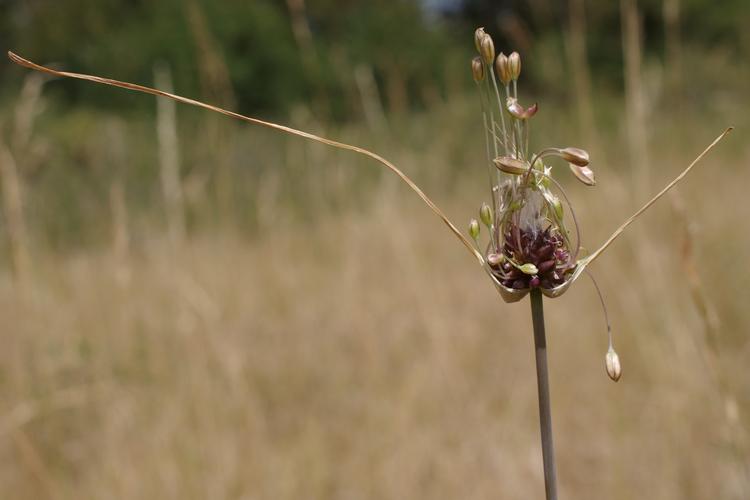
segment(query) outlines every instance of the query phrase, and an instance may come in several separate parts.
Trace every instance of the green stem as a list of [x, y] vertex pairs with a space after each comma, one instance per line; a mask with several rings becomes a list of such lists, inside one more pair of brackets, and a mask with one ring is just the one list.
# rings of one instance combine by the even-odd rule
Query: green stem
[[541, 437], [545, 486], [546, 500], [557, 500], [556, 468], [555, 467], [549, 386], [543, 306], [543, 297], [540, 290], [537, 288], [532, 290], [530, 295], [534, 337], [539, 407]]

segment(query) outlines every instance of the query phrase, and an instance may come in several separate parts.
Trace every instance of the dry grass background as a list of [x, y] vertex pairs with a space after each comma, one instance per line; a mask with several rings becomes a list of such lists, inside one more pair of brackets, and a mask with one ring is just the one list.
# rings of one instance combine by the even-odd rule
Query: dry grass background
[[[269, 169], [259, 185], [243, 187], [257, 195], [257, 236], [250, 237], [230, 224], [195, 232], [183, 245], [173, 245], [150, 215], [133, 223], [134, 240], [126, 257], [97, 244], [64, 253], [35, 249], [29, 285], [21, 293], [4, 267], [0, 276], [0, 312], [3, 347], [0, 351], [0, 497], [11, 499], [177, 498], [302, 499], [490, 499], [541, 498], [543, 492], [529, 304], [504, 305], [474, 261], [411, 193], [385, 174], [373, 181], [362, 199], [348, 195], [364, 162], [294, 140], [266, 141], [266, 132], [245, 128], [236, 135], [237, 156], [287, 166], [280, 174]], [[721, 319], [716, 357], [705, 347], [703, 319], [693, 304], [681, 260], [682, 224], [667, 200], [660, 202], [593, 267], [608, 301], [625, 374], [619, 384], [610, 383], [602, 367], [607, 342], [602, 317], [593, 288], [583, 279], [562, 298], [546, 302], [560, 497], [583, 499], [747, 499], [749, 399], [746, 284], [750, 276], [745, 262], [750, 208], [744, 203], [750, 155], [737, 134], [688, 179], [681, 189], [697, 228], [696, 249], [700, 275]], [[409, 120], [399, 142], [378, 138], [397, 164], [416, 176], [459, 223], [469, 218], [483, 197], [482, 154], [479, 124], [459, 105]], [[599, 168], [597, 188], [572, 188], [588, 247], [594, 247], [637, 207], [633, 178], [613, 136], [607, 165]], [[725, 124], [681, 131], [680, 140], [664, 141], [651, 161], [660, 185], [677, 173]], [[304, 220], [292, 214], [282, 200], [295, 182], [312, 207]], [[553, 140], [566, 133], [553, 109], [539, 134]], [[719, 383], [735, 398], [737, 408], [726, 410]], [[453, 163], [467, 165], [446, 182]], [[322, 196], [341, 201], [323, 208]], [[108, 224], [107, 211], [92, 216]], [[367, 144], [366, 132], [350, 139]], [[315, 174], [300, 175], [300, 162]]]

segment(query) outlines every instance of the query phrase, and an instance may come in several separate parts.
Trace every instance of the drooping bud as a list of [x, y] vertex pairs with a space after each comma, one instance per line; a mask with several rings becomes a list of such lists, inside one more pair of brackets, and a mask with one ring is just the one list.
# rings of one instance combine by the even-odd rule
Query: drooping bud
[[596, 182], [593, 170], [587, 166], [579, 166], [569, 162], [569, 166], [571, 171], [577, 179], [586, 185], [590, 186], [594, 186]]
[[518, 269], [522, 271], [525, 274], [531, 275], [535, 275], [539, 272], [537, 268], [534, 264], [530, 263], [528, 263], [521, 265]]
[[536, 103], [529, 107], [528, 109], [524, 109], [520, 104], [517, 99], [513, 97], [509, 97], [506, 102], [506, 106], [508, 110], [511, 115], [518, 119], [525, 120], [532, 117], [536, 114], [538, 110], [538, 106]]
[[471, 239], [477, 240], [478, 237], [480, 233], [480, 226], [477, 220], [472, 218], [469, 224], [469, 235], [473, 238]]
[[478, 55], [472, 59], [471, 66], [473, 78], [475, 82], [480, 82], [484, 80], [485, 75], [484, 69], [484, 65], [480, 57]]
[[494, 159], [493, 162], [497, 168], [503, 172], [514, 175], [520, 175], [525, 173], [529, 167], [528, 163], [518, 159], [506, 156], [502, 156]]
[[584, 167], [589, 164], [589, 155], [587, 151], [578, 148], [572, 147], [568, 147], [563, 149], [559, 150], [560, 156], [567, 161], [578, 166]]
[[476, 49], [478, 53], [481, 53], [480, 47], [481, 45], [481, 40], [487, 35], [483, 27], [480, 27], [475, 30], [474, 38], [475, 44]]
[[492, 225], [493, 219], [492, 215], [492, 211], [489, 205], [485, 201], [481, 206], [479, 211], [480, 219], [489, 229]]
[[621, 378], [622, 372], [621, 364], [618, 355], [612, 347], [610, 347], [606, 355], [605, 360], [605, 365], [608, 376], [616, 383]]
[[501, 52], [497, 57], [495, 63], [495, 67], [499, 78], [504, 85], [506, 85], [511, 81], [510, 72], [508, 58], [505, 54]]
[[479, 52], [484, 62], [489, 65], [493, 64], [495, 59], [495, 52], [494, 43], [490, 35], [485, 33], [480, 42]]
[[525, 110], [520, 104], [516, 98], [512, 97], [508, 97], [506, 101], [506, 107], [510, 114], [517, 118], [519, 118]]
[[512, 52], [508, 58], [508, 63], [510, 76], [513, 81], [518, 80], [521, 72], [521, 58], [518, 52]]
[[496, 253], [492, 253], [487, 256], [487, 262], [491, 265], [489, 266], [498, 267], [504, 262], [505, 258], [503, 254]]

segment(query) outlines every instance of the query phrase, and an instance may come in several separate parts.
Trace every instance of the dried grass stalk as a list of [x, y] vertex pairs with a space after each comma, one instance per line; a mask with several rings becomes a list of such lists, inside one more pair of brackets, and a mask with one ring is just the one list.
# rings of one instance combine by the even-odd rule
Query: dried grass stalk
[[[176, 107], [174, 101], [166, 99], [157, 99], [157, 132], [160, 168], [160, 181], [164, 199], [169, 237], [171, 242], [175, 245], [181, 244], [185, 240], [186, 228], [183, 191], [181, 181], [178, 135], [177, 130]], [[162, 88], [169, 92], [173, 89], [171, 73], [168, 65], [160, 64], [154, 67], [155, 83], [157, 87]]]
[[625, 63], [625, 81], [627, 128], [628, 144], [630, 161], [635, 167], [636, 185], [638, 197], [642, 199], [649, 192], [650, 184], [650, 174], [648, 156], [646, 108], [642, 86], [642, 78], [641, 69], [642, 61], [641, 38], [641, 22], [637, 4], [637, 0], [620, 0], [621, 13], [623, 54]]
[[23, 196], [22, 183], [15, 159], [0, 136], [0, 179], [2, 186], [3, 209], [7, 230], [14, 278], [17, 284], [23, 286], [26, 282], [30, 265], [27, 231], [23, 214]]

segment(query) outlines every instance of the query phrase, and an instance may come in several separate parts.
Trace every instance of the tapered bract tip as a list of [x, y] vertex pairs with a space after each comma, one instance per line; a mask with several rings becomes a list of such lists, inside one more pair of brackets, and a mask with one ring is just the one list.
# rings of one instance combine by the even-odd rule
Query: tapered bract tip
[[34, 64], [18, 55], [12, 51], [8, 50], [7, 54], [10, 61], [21, 66], [34, 69]]

